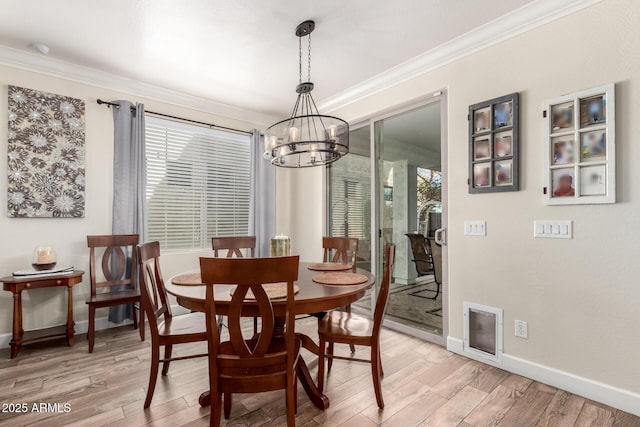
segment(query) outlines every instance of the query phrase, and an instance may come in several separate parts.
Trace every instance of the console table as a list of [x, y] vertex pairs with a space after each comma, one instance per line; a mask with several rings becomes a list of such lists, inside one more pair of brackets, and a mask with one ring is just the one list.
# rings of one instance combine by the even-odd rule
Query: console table
[[[72, 286], [82, 282], [83, 271], [76, 271], [66, 273], [37, 276], [8, 276], [0, 279], [3, 284], [3, 289], [13, 293], [13, 326], [10, 355], [12, 359], [16, 357], [22, 345], [30, 342], [50, 340], [65, 337], [69, 346], [74, 346], [74, 332]], [[48, 328], [29, 331], [24, 331], [22, 317], [22, 291], [51, 287], [67, 287], [67, 324]]]

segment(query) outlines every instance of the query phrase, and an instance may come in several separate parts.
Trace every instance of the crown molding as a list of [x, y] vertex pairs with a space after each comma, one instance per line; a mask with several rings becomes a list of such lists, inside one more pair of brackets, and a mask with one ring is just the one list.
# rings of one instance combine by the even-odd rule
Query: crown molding
[[598, 3], [603, 0], [579, 0], [565, 1], [561, 4], [556, 0], [537, 0], [436, 47], [335, 95], [329, 97], [318, 103], [318, 108], [326, 113], [334, 111], [372, 95], [407, 81], [411, 79], [494, 45]]
[[180, 92], [130, 79], [92, 68], [78, 65], [52, 58], [0, 45], [0, 64], [5, 66], [81, 83], [106, 89], [118, 91], [129, 95], [142, 97], [156, 101], [166, 103], [248, 123], [249, 125], [265, 126], [278, 120], [277, 116], [241, 108], [209, 99]]

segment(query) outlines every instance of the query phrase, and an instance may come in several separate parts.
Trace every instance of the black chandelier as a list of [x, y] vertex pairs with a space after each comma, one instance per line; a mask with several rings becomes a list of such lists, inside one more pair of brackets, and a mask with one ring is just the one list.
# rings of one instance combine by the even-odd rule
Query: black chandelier
[[[347, 122], [339, 118], [320, 114], [311, 93], [315, 85], [311, 81], [311, 33], [315, 27], [315, 22], [310, 20], [304, 22], [297, 26], [295, 33], [299, 38], [299, 83], [296, 88], [298, 96], [290, 117], [274, 124], [265, 131], [265, 158], [269, 159], [273, 165], [284, 167], [295, 168], [318, 166], [330, 164], [349, 152], [349, 126]], [[302, 81], [302, 37], [308, 37], [308, 75], [306, 83]]]

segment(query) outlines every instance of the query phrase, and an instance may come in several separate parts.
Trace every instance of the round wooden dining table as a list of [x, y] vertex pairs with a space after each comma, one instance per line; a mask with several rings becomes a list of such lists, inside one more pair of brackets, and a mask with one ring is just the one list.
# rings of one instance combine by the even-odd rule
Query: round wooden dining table
[[[366, 282], [354, 285], [325, 285], [314, 282], [312, 278], [322, 272], [308, 269], [311, 263], [300, 262], [298, 279], [295, 283], [299, 288], [299, 292], [295, 294], [295, 314], [310, 314], [343, 307], [362, 298], [367, 290], [372, 287], [375, 282], [375, 276], [369, 272], [358, 268], [356, 272], [366, 277]], [[202, 285], [175, 285], [172, 278], [165, 285], [167, 292], [175, 297], [179, 305], [190, 310], [204, 312], [206, 287]], [[323, 410], [329, 407], [329, 398], [319, 391], [303, 358], [299, 357], [297, 368], [298, 377], [306, 393], [315, 406]], [[231, 300], [231, 291], [236, 285], [215, 285], [215, 307], [217, 315], [227, 315]], [[286, 303], [285, 299], [271, 300], [275, 317], [285, 318], [286, 313]], [[311, 338], [303, 334], [296, 334], [302, 342], [303, 347], [317, 355], [320, 348]], [[256, 304], [250, 301], [244, 301], [243, 316], [251, 317], [259, 315]], [[210, 402], [209, 395], [206, 391], [200, 398], [200, 404], [206, 407]]]

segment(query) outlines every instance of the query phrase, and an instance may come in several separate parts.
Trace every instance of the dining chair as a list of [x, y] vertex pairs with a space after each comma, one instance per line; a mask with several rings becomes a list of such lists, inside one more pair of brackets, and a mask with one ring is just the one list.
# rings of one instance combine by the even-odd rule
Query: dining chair
[[[234, 256], [240, 258], [244, 257], [242, 250], [248, 251], [251, 258], [255, 257], [256, 237], [254, 236], [234, 236], [230, 237], [212, 237], [212, 247], [214, 251], [214, 256], [219, 257], [221, 251], [227, 250], [225, 257], [230, 258]], [[223, 316], [218, 316], [218, 327], [220, 333], [223, 323]], [[254, 333], [257, 333], [257, 318], [254, 317], [253, 321], [254, 323]]]
[[[358, 238], [338, 237], [323, 236], [323, 248], [324, 252], [323, 257], [323, 262], [330, 262], [347, 264], [350, 262], [352, 266], [352, 271], [356, 273], [357, 267], [357, 254], [359, 242]], [[311, 314], [320, 319], [327, 313], [325, 312]], [[351, 305], [344, 306], [344, 311], [351, 312]], [[354, 345], [350, 345], [350, 349], [353, 354], [356, 350]]]
[[[91, 293], [85, 304], [89, 305], [88, 320], [88, 330], [89, 352], [93, 352], [95, 340], [95, 322], [96, 308], [110, 307], [125, 304], [131, 304], [132, 308], [133, 322], [134, 329], [139, 327], [140, 337], [143, 342], [145, 338], [144, 323], [144, 314], [140, 304], [141, 297], [136, 282], [137, 277], [136, 273], [137, 267], [135, 247], [138, 243], [138, 234], [129, 234], [127, 235], [93, 235], [87, 236], [87, 243], [90, 250], [90, 277]], [[97, 253], [104, 247], [100, 264], [102, 277], [99, 276], [96, 260], [98, 256]], [[139, 326], [136, 312], [137, 310], [139, 315]]]
[[212, 247], [214, 251], [214, 257], [220, 257], [219, 251], [227, 250], [226, 257], [244, 257], [242, 250], [249, 250], [251, 257], [255, 257], [256, 237], [254, 236], [235, 236], [231, 237], [212, 237]]
[[[142, 305], [148, 320], [151, 337], [151, 361], [150, 374], [144, 408], [149, 408], [153, 397], [160, 363], [163, 363], [162, 376], [167, 376], [171, 361], [182, 360], [207, 356], [207, 353], [188, 355], [177, 357], [172, 356], [173, 344], [179, 344], [199, 342], [207, 340], [205, 317], [204, 313], [191, 313], [177, 316], [173, 316], [164, 283], [159, 261], [160, 253], [160, 242], [154, 241], [137, 245], [136, 249], [139, 266], [139, 280]], [[164, 347], [164, 357], [160, 358], [160, 347]]]
[[[377, 404], [383, 410], [384, 404], [381, 387], [381, 377], [384, 375], [382, 365], [380, 345], [380, 331], [388, 298], [391, 279], [395, 258], [395, 245], [388, 243], [385, 248], [386, 264], [380, 289], [376, 302], [373, 320], [355, 315], [349, 312], [331, 311], [319, 322], [318, 332], [319, 336], [318, 389], [323, 392], [325, 377], [325, 358], [328, 359], [328, 369], [330, 369], [333, 359], [338, 359], [371, 363], [373, 381]], [[334, 356], [334, 343], [368, 346], [371, 350], [371, 359], [359, 359], [351, 357]]]
[[324, 252], [323, 257], [323, 262], [330, 262], [347, 264], [351, 263], [353, 272], [355, 272], [357, 268], [357, 255], [359, 239], [355, 238], [341, 237], [337, 237], [323, 236], [323, 248]]
[[[220, 426], [222, 398], [224, 393], [224, 414], [227, 419], [231, 412], [231, 393], [255, 393], [282, 389], [286, 390], [287, 426], [295, 426], [296, 380], [295, 368], [301, 344], [295, 336], [294, 283], [298, 277], [299, 256], [266, 258], [200, 258], [201, 277], [206, 287], [205, 309], [209, 351], [209, 373], [211, 404], [210, 426]], [[229, 340], [221, 342], [217, 327], [215, 301], [217, 284], [235, 284], [228, 311]], [[276, 319], [271, 301], [262, 284], [286, 282], [286, 318]], [[248, 309], [253, 310], [252, 314], [257, 313], [261, 321], [261, 328], [258, 334], [246, 339], [242, 334], [241, 322], [242, 314]], [[222, 298], [229, 297], [229, 288], [225, 287], [218, 292], [227, 292]], [[246, 296], [250, 292], [254, 301], [249, 301]], [[280, 329], [284, 319], [284, 332]]]

